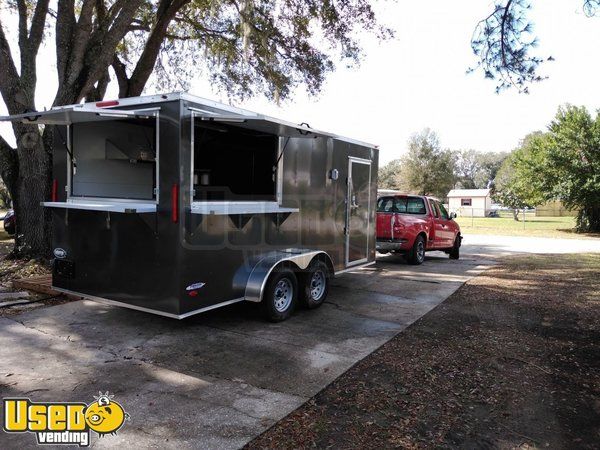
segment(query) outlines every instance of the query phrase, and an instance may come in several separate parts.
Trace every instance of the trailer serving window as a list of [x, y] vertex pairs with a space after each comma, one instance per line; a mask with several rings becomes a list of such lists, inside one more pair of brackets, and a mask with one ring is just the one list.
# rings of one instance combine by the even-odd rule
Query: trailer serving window
[[192, 183], [193, 185], [193, 201], [276, 201], [276, 182], [273, 169], [277, 162], [279, 143], [279, 137], [270, 133], [240, 127], [233, 124], [194, 120], [193, 129]]
[[293, 139], [313, 139], [326, 135], [303, 124], [297, 125], [262, 116], [251, 114], [238, 114], [227, 116], [190, 106], [191, 116], [191, 181], [190, 185], [192, 202], [190, 212], [198, 214], [244, 214], [267, 213], [288, 213], [299, 212], [297, 207], [286, 207], [282, 205], [282, 184], [281, 173], [286, 145]]
[[133, 213], [155, 212], [158, 199], [159, 123], [159, 107], [130, 110], [123, 110], [85, 104], [78, 104], [41, 111], [36, 111], [4, 117], [0, 117], [0, 121], [17, 121], [30, 125], [59, 125], [65, 127], [66, 133], [59, 128], [57, 132], [65, 145], [67, 154], [67, 202], [54, 201], [44, 202], [45, 207]]
[[102, 198], [136, 200], [155, 200], [156, 193], [157, 141], [157, 123], [154, 117], [111, 120], [98, 122], [87, 122], [77, 123], [72, 126], [72, 150], [73, 162], [71, 166], [71, 197], [90, 198]]

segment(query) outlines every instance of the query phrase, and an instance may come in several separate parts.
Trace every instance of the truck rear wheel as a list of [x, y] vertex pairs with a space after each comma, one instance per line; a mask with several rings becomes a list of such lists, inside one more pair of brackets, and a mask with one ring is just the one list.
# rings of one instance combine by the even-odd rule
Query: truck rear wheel
[[413, 246], [407, 254], [406, 258], [410, 265], [419, 265], [423, 263], [425, 259], [425, 241], [422, 235], [418, 235], [413, 244]]
[[453, 247], [450, 249], [449, 254], [449, 258], [454, 260], [458, 260], [460, 256], [460, 236], [457, 235], [455, 239]]
[[314, 260], [300, 277], [300, 289], [302, 304], [309, 309], [314, 309], [322, 305], [327, 297], [329, 285], [330, 272], [326, 264], [322, 261], [318, 260]]
[[279, 322], [285, 320], [290, 317], [296, 305], [298, 294], [298, 282], [295, 274], [290, 268], [283, 268], [273, 272], [268, 281], [263, 296], [262, 302], [263, 311], [267, 319], [273, 322]]

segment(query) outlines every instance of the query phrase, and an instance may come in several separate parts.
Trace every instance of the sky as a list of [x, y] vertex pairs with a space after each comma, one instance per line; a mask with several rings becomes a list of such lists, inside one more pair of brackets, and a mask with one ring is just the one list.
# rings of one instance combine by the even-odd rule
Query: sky
[[[492, 12], [493, 4], [487, 0], [462, 0], [458, 2], [443, 0], [390, 0], [374, 2], [381, 22], [395, 30], [396, 38], [382, 43], [368, 35], [359, 35], [365, 54], [360, 67], [348, 68], [342, 63], [329, 75], [320, 95], [311, 98], [300, 88], [291, 99], [278, 104], [261, 96], [234, 105], [297, 123], [306, 122], [315, 128], [375, 144], [380, 147], [380, 162], [384, 163], [399, 157], [405, 152], [410, 135], [427, 127], [437, 132], [443, 147], [454, 149], [474, 149], [478, 151], [511, 151], [528, 132], [544, 129], [553, 118], [559, 105], [567, 103], [586, 106], [592, 112], [600, 107], [600, 58], [597, 51], [600, 41], [600, 18], [586, 18], [582, 11], [583, 0], [552, 0], [534, 1], [531, 15], [540, 44], [536, 52], [543, 56], [553, 56], [555, 61], [544, 64], [540, 72], [549, 78], [532, 86], [528, 95], [512, 90], [496, 94], [494, 82], [483, 78], [480, 72], [467, 75], [466, 70], [477, 62], [469, 44], [477, 22]], [[54, 51], [50, 41], [38, 58], [38, 65], [45, 75], [39, 76], [37, 94], [38, 110], [50, 106], [56, 89]], [[190, 93], [230, 104], [227, 96], [213, 90], [208, 82], [200, 75], [191, 82]], [[12, 143], [10, 127], [3, 123], [0, 133]], [[107, 94], [108, 98], [116, 96], [116, 89], [113, 85]], [[5, 113], [4, 106], [0, 103], [0, 115]], [[151, 86], [146, 93], [155, 93]]]

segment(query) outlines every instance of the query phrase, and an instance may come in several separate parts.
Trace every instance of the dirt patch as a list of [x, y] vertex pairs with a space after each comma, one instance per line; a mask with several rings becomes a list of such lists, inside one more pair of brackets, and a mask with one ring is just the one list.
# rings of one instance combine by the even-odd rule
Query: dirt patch
[[[14, 292], [12, 281], [18, 279], [36, 277], [51, 274], [51, 269], [49, 263], [43, 260], [34, 260], [12, 259], [7, 257], [12, 250], [14, 244], [12, 240], [0, 241], [0, 292]], [[66, 303], [73, 300], [63, 295], [52, 296], [52, 295], [29, 292], [29, 296], [22, 299], [30, 302], [16, 305], [4, 306], [0, 303], [0, 317], [13, 316], [32, 309]], [[7, 299], [6, 303], [13, 300]]]
[[544, 447], [555, 448], [596, 448], [600, 438], [600, 264], [600, 255], [561, 255], [535, 256], [510, 257], [500, 265], [471, 280], [441, 305], [352, 368], [313, 398], [249, 444], [247, 448], [296, 448], [301, 447], [368, 448], [516, 448]]

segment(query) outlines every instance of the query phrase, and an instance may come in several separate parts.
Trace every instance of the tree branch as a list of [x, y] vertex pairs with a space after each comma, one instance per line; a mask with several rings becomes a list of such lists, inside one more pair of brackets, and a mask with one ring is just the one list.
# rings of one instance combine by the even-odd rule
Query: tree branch
[[127, 75], [126, 68], [125, 64], [119, 59], [117, 55], [115, 55], [112, 64], [113, 70], [114, 70], [119, 87], [119, 98], [123, 98], [127, 95], [128, 85], [129, 79]]
[[49, 0], [41, 0], [37, 2], [33, 17], [32, 18], [30, 31], [29, 36], [29, 43], [32, 48], [37, 52], [42, 41], [46, 21], [46, 17], [48, 13], [49, 9]]
[[0, 174], [12, 198], [15, 199], [16, 189], [16, 184], [18, 172], [18, 162], [16, 149], [12, 148], [0, 134]]
[[[113, 61], [115, 52], [118, 45], [127, 33], [127, 29], [143, 0], [130, 0], [126, 1], [117, 0], [107, 15], [110, 19], [111, 14], [115, 17], [109, 29], [98, 30], [90, 40], [89, 49], [86, 53], [84, 68], [77, 80], [77, 91], [75, 101], [78, 101], [87, 95], [94, 85], [103, 75], [106, 69]], [[120, 8], [116, 7], [120, 4]]]
[[64, 83], [70, 52], [72, 35], [75, 24], [74, 0], [59, 0], [57, 10], [56, 27], [55, 31], [56, 37], [57, 66], [59, 85], [59, 90]]
[[5, 35], [0, 17], [0, 92], [7, 107], [9, 114], [14, 114], [23, 111], [19, 111], [17, 93], [20, 87], [20, 79], [12, 55], [10, 47]]
[[69, 76], [67, 82], [70, 84], [75, 80], [81, 71], [84, 64], [84, 60], [88, 42], [92, 34], [93, 13], [95, 4], [95, 0], [84, 0], [79, 17], [73, 32], [71, 49], [68, 66]]
[[506, 24], [511, 5], [513, 0], [509, 0], [505, 5], [504, 10], [501, 21], [500, 41], [501, 47], [502, 62], [505, 66], [507, 62], [506, 59]]
[[86, 102], [90, 102], [99, 101], [103, 99], [110, 81], [110, 75], [107, 67], [104, 75], [100, 79], [95, 86], [89, 93], [86, 97]]
[[[31, 98], [29, 100], [32, 105], [34, 103], [35, 87], [37, 79], [36, 66], [36, 60], [42, 40], [48, 10], [49, 0], [38, 0], [31, 22], [31, 28], [27, 37], [27, 31], [25, 31], [26, 39], [22, 44], [20, 37], [19, 42], [21, 58], [21, 83], [24, 89]], [[24, 26], [25, 30], [27, 29], [27, 15], [26, 8], [23, 16]], [[19, 27], [21, 30], [21, 18]]]
[[27, 5], [25, 0], [19, 0], [17, 5], [19, 21], [18, 22], [18, 42], [20, 48], [24, 48], [27, 44], [28, 37], [28, 33], [27, 28], [28, 28], [27, 19]]
[[125, 96], [136, 96], [141, 95], [143, 89], [153, 70], [169, 25], [179, 10], [184, 6], [190, 2], [190, 0], [162, 0], [157, 9], [157, 18], [156, 23], [153, 27], [147, 40], [142, 53], [128, 82], [128, 88]]

